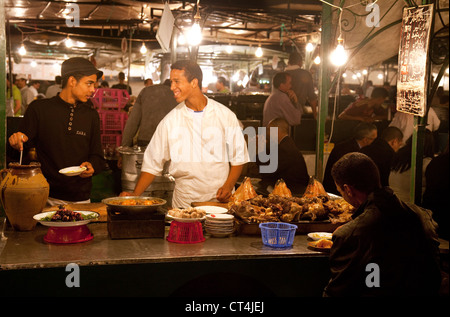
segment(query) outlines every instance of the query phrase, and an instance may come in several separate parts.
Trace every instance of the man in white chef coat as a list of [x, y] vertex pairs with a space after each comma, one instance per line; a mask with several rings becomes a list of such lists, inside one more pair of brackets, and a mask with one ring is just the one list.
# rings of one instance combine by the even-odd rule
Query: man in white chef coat
[[250, 161], [242, 129], [235, 114], [225, 106], [203, 95], [202, 90], [202, 72], [197, 63], [191, 61], [184, 60], [173, 63], [170, 76], [171, 89], [178, 104], [159, 124], [145, 152], [140, 177], [132, 193], [124, 192], [120, 196], [140, 196], [157, 176], [161, 175], [165, 163], [170, 161], [169, 173], [175, 178], [175, 185], [172, 202], [172, 207], [181, 208], [188, 208], [192, 202], [213, 201], [227, 202], [231, 196], [236, 182], [242, 171], [243, 165]]

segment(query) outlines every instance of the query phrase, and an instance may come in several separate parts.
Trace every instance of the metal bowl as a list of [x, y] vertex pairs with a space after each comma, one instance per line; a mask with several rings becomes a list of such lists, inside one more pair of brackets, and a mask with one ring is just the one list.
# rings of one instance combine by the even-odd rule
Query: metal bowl
[[[167, 201], [161, 198], [155, 197], [130, 196], [129, 196], [117, 196], [119, 197], [114, 197], [103, 199], [102, 203], [106, 204], [110, 209], [114, 211], [127, 213], [144, 212], [157, 212], [158, 208], [165, 205]], [[142, 200], [156, 200], [159, 202], [151, 205], [121, 205], [120, 202], [131, 199]]]

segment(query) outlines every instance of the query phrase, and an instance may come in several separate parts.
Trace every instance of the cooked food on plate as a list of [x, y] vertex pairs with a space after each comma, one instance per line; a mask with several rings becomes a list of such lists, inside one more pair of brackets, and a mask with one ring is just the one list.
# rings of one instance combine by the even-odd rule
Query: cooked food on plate
[[175, 208], [168, 211], [168, 215], [177, 218], [202, 218], [206, 216], [206, 211], [202, 210], [203, 209], [190, 207], [186, 209], [181, 209]]
[[109, 204], [113, 205], [130, 206], [148, 206], [156, 204], [161, 204], [162, 202], [161, 200], [157, 199], [136, 199], [132, 198], [134, 199], [121, 199], [113, 200], [109, 201]]
[[40, 219], [40, 221], [61, 221], [65, 222], [76, 221], [80, 221], [90, 219], [94, 219], [98, 217], [98, 214], [87, 215], [83, 215], [83, 214], [78, 212], [69, 210], [64, 207], [65, 206], [60, 205], [58, 210], [54, 213], [50, 214], [46, 217]]

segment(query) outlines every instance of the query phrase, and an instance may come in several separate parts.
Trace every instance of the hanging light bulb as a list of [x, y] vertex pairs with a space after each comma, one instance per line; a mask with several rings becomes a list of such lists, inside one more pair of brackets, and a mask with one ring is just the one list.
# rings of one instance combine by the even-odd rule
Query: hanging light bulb
[[186, 38], [184, 34], [182, 33], [180, 33], [178, 37], [178, 44], [181, 45], [185, 45], [186, 43]]
[[65, 44], [67, 48], [71, 48], [73, 46], [73, 42], [68, 35], [67, 38], [65, 42]]
[[338, 39], [338, 45], [337, 45], [335, 50], [330, 54], [331, 62], [336, 66], [340, 66], [344, 65], [347, 61], [347, 54], [344, 48], [343, 41], [343, 40], [340, 36]]
[[259, 58], [263, 56], [263, 52], [261, 46], [262, 45], [259, 45], [255, 52], [255, 56]]
[[312, 52], [314, 48], [314, 45], [313, 44], [309, 42], [309, 44], [308, 42], [305, 48], [307, 52]]
[[190, 46], [195, 46], [199, 45], [202, 40], [202, 31], [200, 26], [200, 22], [201, 18], [199, 11], [199, 1], [201, 0], [197, 0], [197, 6], [196, 13], [194, 17], [194, 22], [192, 26], [188, 32], [187, 40]]
[[146, 54], [147, 53], [147, 49], [144, 42], [143, 42], [141, 47], [140, 50], [141, 54]]
[[314, 62], [316, 65], [320, 64], [321, 61], [320, 56], [316, 56], [315, 60], [314, 58]]
[[195, 21], [194, 23], [188, 32], [188, 37], [187, 35], [188, 41], [188, 43], [192, 46], [194, 46], [199, 45], [202, 39], [201, 27], [200, 26], [199, 21]]
[[27, 52], [23, 43], [22, 44], [19, 49], [18, 52], [19, 54], [23, 56], [23, 54], [24, 56]]
[[37, 65], [36, 61], [32, 60], [34, 61], [31, 61], [30, 66], [34, 68], [34, 67], [38, 66]]

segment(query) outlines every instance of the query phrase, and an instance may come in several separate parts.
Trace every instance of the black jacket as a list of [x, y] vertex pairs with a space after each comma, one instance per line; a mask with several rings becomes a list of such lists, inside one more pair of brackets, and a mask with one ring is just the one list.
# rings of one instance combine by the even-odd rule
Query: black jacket
[[378, 168], [380, 175], [381, 186], [389, 186], [389, 178], [391, 167], [395, 152], [389, 144], [383, 139], [378, 138], [371, 144], [361, 149], [361, 152], [368, 156], [374, 161]]
[[60, 174], [59, 170], [66, 167], [77, 166], [86, 161], [92, 164], [96, 174], [102, 171], [105, 165], [101, 143], [99, 113], [93, 108], [91, 103], [80, 103], [75, 107], [61, 99], [59, 95], [52, 98], [36, 100], [30, 104], [18, 130], [28, 135], [29, 141], [25, 143], [25, 147], [36, 147], [38, 160], [41, 164], [41, 169], [50, 186], [50, 197], [70, 201], [81, 201], [90, 199], [92, 184], [92, 178], [83, 178], [76, 176], [71, 177]]
[[[291, 137], [287, 136], [278, 144], [278, 157], [277, 155], [278, 165], [276, 171], [273, 173], [261, 173], [262, 182], [259, 185], [265, 189], [268, 185], [274, 187], [276, 183], [279, 179], [283, 179], [291, 192], [297, 196], [303, 194], [309, 181], [309, 177], [305, 160], [300, 150], [296, 147], [295, 143]], [[274, 156], [269, 152], [271, 160]], [[260, 166], [263, 163], [259, 162]]]
[[343, 156], [348, 153], [355, 152], [359, 152], [360, 150], [359, 144], [357, 142], [353, 137], [351, 139], [341, 142], [335, 145], [331, 152], [327, 161], [322, 184], [323, 184], [324, 188], [328, 193], [332, 193], [338, 195], [340, 195], [337, 189], [333, 178], [331, 175], [331, 171], [334, 164]]
[[[437, 295], [440, 287], [441, 277], [438, 258], [439, 254], [436, 231], [436, 223], [432, 220], [430, 212], [412, 204], [407, 204], [399, 200], [390, 188], [385, 187], [370, 194], [366, 202], [356, 210], [352, 220], [338, 229], [333, 234], [333, 245], [330, 252], [330, 260], [331, 278], [324, 292], [324, 296], [402, 296]], [[374, 281], [372, 273], [374, 273], [373, 264], [378, 266], [379, 287], [368, 287], [367, 280]]]

